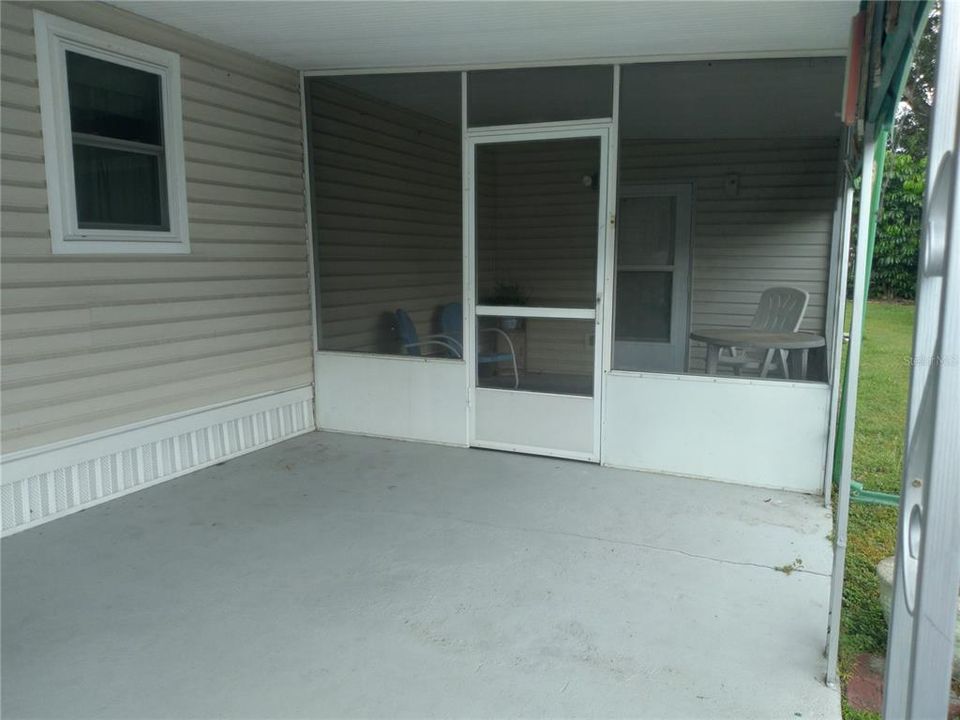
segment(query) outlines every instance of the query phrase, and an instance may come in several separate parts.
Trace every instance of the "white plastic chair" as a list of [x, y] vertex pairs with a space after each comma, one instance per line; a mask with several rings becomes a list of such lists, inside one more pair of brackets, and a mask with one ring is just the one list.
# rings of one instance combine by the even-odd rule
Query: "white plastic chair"
[[[760, 331], [785, 333], [798, 331], [809, 301], [809, 293], [799, 288], [787, 287], [770, 287], [762, 293], [757, 309], [750, 325], [750, 329]], [[732, 367], [735, 374], [739, 376], [744, 368], [751, 369], [759, 369], [761, 378], [766, 376], [772, 367], [773, 356], [777, 353], [782, 371], [786, 377], [787, 359], [787, 350], [770, 348], [764, 353], [762, 358], [738, 348], [729, 348], [729, 353], [720, 352], [718, 364]]]

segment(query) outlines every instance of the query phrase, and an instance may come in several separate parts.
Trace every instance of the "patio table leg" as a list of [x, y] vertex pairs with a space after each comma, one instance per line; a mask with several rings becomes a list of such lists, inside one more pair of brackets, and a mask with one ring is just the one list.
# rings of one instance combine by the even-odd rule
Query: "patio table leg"
[[792, 367], [788, 358], [794, 353], [791, 350], [779, 349], [778, 351], [780, 358], [780, 363], [782, 367], [785, 379], [789, 379], [797, 376], [796, 369]]
[[[760, 378], [766, 378], [770, 370], [775, 350], [773, 348], [769, 348], [765, 351], [760, 368]], [[784, 365], [784, 372], [786, 375], [786, 368]]]
[[787, 352], [789, 371], [788, 377], [803, 380], [807, 379], [808, 365], [808, 359], [809, 349], [794, 349]]
[[720, 348], [720, 346], [712, 343], [707, 343], [706, 366], [706, 374], [717, 374]]

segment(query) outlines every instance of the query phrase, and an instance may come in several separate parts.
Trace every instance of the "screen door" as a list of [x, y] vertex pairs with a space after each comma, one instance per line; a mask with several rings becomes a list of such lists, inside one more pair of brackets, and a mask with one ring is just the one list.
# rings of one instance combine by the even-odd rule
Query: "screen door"
[[607, 129], [580, 128], [481, 133], [468, 139], [469, 269], [472, 280], [467, 290], [471, 367], [471, 439], [472, 445], [597, 461], [599, 454], [599, 344], [602, 270], [599, 261], [606, 224]]

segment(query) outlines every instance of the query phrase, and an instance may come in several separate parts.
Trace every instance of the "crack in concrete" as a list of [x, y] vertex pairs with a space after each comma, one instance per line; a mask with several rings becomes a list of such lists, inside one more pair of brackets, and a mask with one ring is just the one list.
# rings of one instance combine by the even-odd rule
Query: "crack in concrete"
[[[643, 549], [659, 552], [677, 554], [691, 558], [726, 564], [783, 572], [776, 566], [752, 562], [727, 559], [685, 551], [680, 549], [633, 541], [590, 535], [568, 531], [545, 528], [533, 528], [504, 525], [487, 521], [467, 519], [451, 515], [441, 515], [408, 511], [380, 510], [374, 512], [397, 515], [451, 520], [466, 524], [527, 533], [556, 535]], [[791, 573], [802, 573], [826, 578], [830, 578], [832, 574], [801, 567], [792, 567]]]

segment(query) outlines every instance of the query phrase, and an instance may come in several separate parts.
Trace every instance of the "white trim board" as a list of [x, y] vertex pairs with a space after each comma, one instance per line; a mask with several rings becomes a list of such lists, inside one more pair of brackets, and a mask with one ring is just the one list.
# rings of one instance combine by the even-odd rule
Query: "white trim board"
[[312, 406], [313, 392], [310, 386], [252, 397], [195, 411], [128, 426], [64, 443], [44, 446], [10, 454], [3, 458], [0, 503], [2, 507], [2, 534], [7, 535], [92, 506], [160, 482], [180, 476], [315, 429]]
[[650, 64], [679, 62], [810, 58], [833, 57], [845, 58], [848, 50], [839, 48], [812, 48], [803, 50], [740, 51], [722, 52], [667, 53], [550, 59], [533, 61], [513, 61], [482, 63], [468, 63], [441, 65], [374, 66], [370, 67], [356, 66], [322, 69], [305, 69], [301, 71], [305, 77], [329, 77], [353, 75], [408, 74], [448, 72], [468, 73], [474, 71], [567, 67], [574, 66]]
[[477, 305], [475, 311], [477, 316], [492, 317], [513, 317], [567, 319], [581, 319], [592, 320], [596, 318], [596, 310], [592, 308], [581, 308], [505, 306]]

